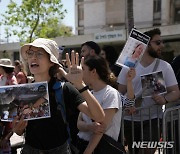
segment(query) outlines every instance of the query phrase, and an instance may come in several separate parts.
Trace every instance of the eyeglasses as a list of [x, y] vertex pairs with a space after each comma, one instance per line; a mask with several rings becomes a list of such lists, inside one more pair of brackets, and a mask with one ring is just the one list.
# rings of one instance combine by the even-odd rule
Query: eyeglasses
[[163, 40], [157, 40], [153, 41], [150, 42], [154, 42], [156, 45], [160, 46], [158, 45], [163, 44]]
[[43, 51], [39, 51], [27, 50], [26, 52], [27, 58], [32, 58], [34, 55], [35, 53], [35, 56], [39, 59], [43, 58], [45, 54]]

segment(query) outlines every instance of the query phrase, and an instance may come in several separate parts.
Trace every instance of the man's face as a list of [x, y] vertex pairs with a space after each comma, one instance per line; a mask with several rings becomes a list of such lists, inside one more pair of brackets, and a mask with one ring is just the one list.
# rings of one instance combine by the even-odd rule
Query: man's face
[[81, 57], [87, 58], [89, 56], [96, 56], [95, 50], [90, 47], [86, 45], [84, 45], [83, 47], [82, 45], [81, 52]]
[[151, 57], [158, 58], [161, 56], [161, 53], [164, 46], [163, 42], [160, 36], [161, 35], [155, 35], [150, 42], [148, 48], [148, 52]]
[[82, 46], [81, 51], [81, 57], [83, 57], [88, 58], [86, 57], [90, 56], [90, 51], [91, 51], [90, 47], [86, 46], [88, 45], [83, 45], [85, 46]]

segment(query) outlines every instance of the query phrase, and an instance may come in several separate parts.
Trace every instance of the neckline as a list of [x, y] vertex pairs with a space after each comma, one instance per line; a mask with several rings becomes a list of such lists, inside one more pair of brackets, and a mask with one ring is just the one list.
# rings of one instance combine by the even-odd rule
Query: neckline
[[154, 65], [155, 65], [155, 64], [157, 60], [157, 58], [155, 58], [153, 62], [149, 65], [145, 67], [139, 62], [139, 63], [141, 67], [141, 68], [146, 69]]

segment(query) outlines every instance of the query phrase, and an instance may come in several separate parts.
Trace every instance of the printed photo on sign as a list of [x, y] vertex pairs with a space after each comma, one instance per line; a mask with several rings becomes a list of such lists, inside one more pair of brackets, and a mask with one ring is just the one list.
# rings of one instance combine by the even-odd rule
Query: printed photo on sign
[[150, 39], [149, 36], [146, 35], [134, 29], [133, 28], [128, 39], [121, 53], [116, 62], [116, 65], [119, 65], [125, 67], [135, 67], [137, 63], [141, 58], [145, 50]]
[[154, 72], [150, 74], [143, 75], [141, 76], [142, 90], [142, 98], [147, 97], [152, 97], [153, 94], [163, 94], [167, 92], [165, 83], [162, 71], [158, 71], [160, 72]]
[[0, 87], [0, 111], [1, 121], [12, 121], [16, 115], [20, 117], [23, 116], [25, 120], [30, 120], [50, 117], [50, 109], [49, 100], [48, 87], [47, 82], [35, 82], [37, 83], [21, 84], [20, 85], [4, 86]]

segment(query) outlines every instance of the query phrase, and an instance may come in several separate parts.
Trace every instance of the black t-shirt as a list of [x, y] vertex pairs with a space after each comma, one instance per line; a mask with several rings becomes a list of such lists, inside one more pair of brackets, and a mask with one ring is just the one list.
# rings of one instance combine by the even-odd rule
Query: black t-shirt
[[[68, 135], [65, 123], [64, 122], [61, 113], [57, 108], [58, 103], [56, 102], [55, 97], [55, 92], [53, 89], [54, 83], [55, 85], [56, 80], [54, 78], [48, 83], [49, 99], [50, 105], [51, 117], [50, 118], [40, 119], [28, 121], [28, 125], [26, 129], [26, 133], [25, 137], [26, 143], [27, 144], [37, 149], [46, 150], [52, 149], [64, 144], [67, 139], [68, 139]], [[80, 94], [74, 86], [73, 86], [68, 82], [64, 84], [63, 91], [64, 102], [68, 113], [68, 110], [71, 110], [72, 112], [77, 111], [77, 107], [84, 101]]]
[[174, 71], [178, 84], [178, 85], [180, 89], [180, 55], [178, 55], [178, 56], [174, 58], [171, 64], [172, 67]]

